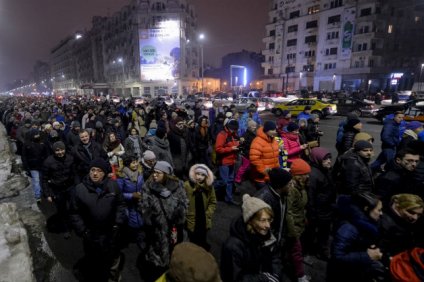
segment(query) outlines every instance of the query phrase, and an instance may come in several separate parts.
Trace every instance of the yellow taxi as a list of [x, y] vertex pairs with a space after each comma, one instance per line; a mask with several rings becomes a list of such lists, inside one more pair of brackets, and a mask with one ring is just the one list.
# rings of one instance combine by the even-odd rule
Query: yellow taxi
[[279, 116], [282, 112], [286, 110], [290, 112], [292, 116], [296, 116], [304, 110], [306, 106], [311, 106], [311, 113], [316, 114], [321, 118], [329, 115], [333, 115], [337, 113], [337, 106], [334, 104], [327, 103], [323, 101], [315, 99], [310, 99], [306, 98], [304, 99], [298, 99], [285, 103], [276, 104], [272, 110], [273, 113]]
[[424, 122], [424, 109], [421, 105], [421, 107], [411, 107], [407, 109], [404, 113], [405, 114], [404, 119], [406, 121], [415, 121]]

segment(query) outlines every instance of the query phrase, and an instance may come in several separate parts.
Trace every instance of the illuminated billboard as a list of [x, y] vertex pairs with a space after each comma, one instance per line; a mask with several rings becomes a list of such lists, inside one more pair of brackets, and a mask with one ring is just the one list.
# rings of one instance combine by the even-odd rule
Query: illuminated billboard
[[140, 50], [140, 66], [141, 80], [172, 80], [180, 77], [180, 24], [178, 20], [169, 20], [160, 22], [157, 28], [145, 29], [139, 30]]

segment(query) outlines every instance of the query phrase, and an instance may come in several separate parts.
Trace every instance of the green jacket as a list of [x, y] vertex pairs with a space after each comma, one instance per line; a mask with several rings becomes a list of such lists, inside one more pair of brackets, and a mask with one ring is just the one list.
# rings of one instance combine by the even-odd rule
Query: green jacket
[[299, 238], [303, 232], [305, 228], [305, 223], [306, 219], [305, 212], [305, 208], [308, 200], [307, 193], [304, 188], [298, 187], [298, 184], [294, 182], [294, 185], [290, 186], [288, 195], [287, 200], [287, 212], [286, 219], [287, 229], [286, 227], [288, 237], [295, 238]]
[[186, 216], [186, 228], [193, 233], [195, 225], [195, 217], [196, 213], [195, 206], [195, 197], [194, 192], [198, 189], [203, 189], [202, 196], [203, 194], [203, 202], [205, 210], [206, 218], [206, 226], [208, 230], [212, 227], [212, 218], [215, 211], [217, 202], [214, 188], [210, 185], [205, 184], [201, 186], [190, 181], [186, 181], [184, 184], [184, 188], [186, 192], [187, 197], [189, 201], [189, 204]]

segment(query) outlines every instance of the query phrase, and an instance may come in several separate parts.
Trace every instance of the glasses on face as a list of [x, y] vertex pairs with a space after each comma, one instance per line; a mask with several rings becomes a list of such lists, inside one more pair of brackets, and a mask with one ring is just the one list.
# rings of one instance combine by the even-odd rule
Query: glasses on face
[[160, 175], [165, 174], [163, 172], [159, 171], [155, 171], [152, 173], [156, 175]]
[[273, 222], [273, 218], [262, 218], [257, 220], [261, 223], [272, 223]]

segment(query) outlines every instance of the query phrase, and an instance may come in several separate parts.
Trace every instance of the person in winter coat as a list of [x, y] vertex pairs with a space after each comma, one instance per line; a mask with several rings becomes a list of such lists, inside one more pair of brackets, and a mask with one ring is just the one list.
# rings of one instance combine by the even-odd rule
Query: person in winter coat
[[189, 152], [187, 141], [187, 131], [185, 127], [185, 121], [180, 117], [176, 117], [174, 123], [170, 123], [170, 132], [167, 134], [170, 146], [170, 151], [173, 159], [173, 163], [175, 168], [174, 172], [176, 176], [182, 179], [187, 170], [188, 170]]
[[71, 229], [69, 215], [69, 208], [71, 193], [71, 189], [74, 187], [73, 166], [74, 161], [72, 155], [66, 153], [66, 149], [65, 145], [61, 140], [52, 145], [53, 154], [48, 157], [43, 163], [42, 174], [42, 185], [45, 197], [46, 197], [48, 202], [55, 204], [59, 221], [63, 225], [64, 231], [64, 238], [69, 239]]
[[329, 245], [330, 231], [334, 216], [334, 207], [336, 200], [336, 187], [332, 178], [331, 169], [332, 163], [332, 157], [330, 151], [321, 147], [316, 147], [311, 150], [310, 158], [311, 172], [309, 176], [309, 181], [307, 187], [308, 201], [306, 210], [307, 214], [308, 224], [306, 228], [304, 244], [306, 251], [322, 259], [327, 260], [329, 257]]
[[277, 134], [276, 128], [276, 124], [272, 121], [266, 121], [263, 127], [259, 128], [257, 132], [257, 135], [253, 141], [250, 148], [249, 157], [251, 163], [252, 169], [252, 173], [257, 190], [261, 189], [261, 188], [266, 186], [266, 182], [269, 180], [268, 173], [269, 170], [280, 167], [279, 158], [279, 147], [277, 142], [274, 138]]
[[75, 187], [72, 198], [70, 208], [70, 215], [72, 224], [77, 235], [83, 237], [84, 252], [85, 256], [77, 265], [79, 275], [83, 281], [120, 281], [120, 266], [122, 267], [119, 245], [119, 233], [126, 220], [125, 209], [125, 204], [122, 195], [116, 182], [109, 179], [106, 175], [111, 171], [109, 163], [105, 159], [95, 158], [90, 164], [88, 169], [89, 173], [82, 182]]
[[209, 152], [209, 148], [212, 140], [211, 135], [209, 129], [209, 119], [205, 116], [199, 117], [197, 128], [196, 126], [195, 131], [195, 153], [193, 161], [196, 163], [204, 163], [210, 168], [212, 164], [211, 159]]
[[310, 166], [306, 162], [301, 159], [297, 159], [292, 162], [290, 172], [293, 177], [293, 185], [289, 187], [287, 199], [286, 231], [287, 241], [287, 251], [291, 262], [293, 263], [295, 275], [299, 282], [307, 282], [309, 280], [305, 274], [303, 262], [302, 247], [300, 239], [301, 236], [304, 231], [306, 219], [305, 214], [306, 205], [308, 200], [306, 189], [307, 184], [311, 170]]
[[155, 133], [155, 136], [148, 137], [144, 139], [144, 149], [148, 150], [153, 151], [157, 159], [161, 161], [165, 161], [169, 163], [173, 166], [173, 162], [172, 155], [170, 149], [170, 145], [167, 137], [166, 128], [162, 127], [158, 127]]
[[243, 136], [240, 139], [240, 148], [241, 160], [241, 164], [238, 170], [237, 171], [234, 182], [237, 184], [241, 184], [243, 177], [250, 167], [250, 158], [249, 156], [251, 144], [256, 136], [257, 127], [257, 123], [253, 120], [249, 120], [247, 129]]
[[287, 132], [282, 133], [282, 138], [284, 143], [284, 147], [287, 152], [288, 156], [287, 160], [289, 164], [290, 163], [294, 160], [296, 159], [300, 159], [302, 154], [304, 150], [308, 148], [308, 144], [303, 144], [303, 146], [300, 142], [299, 135], [299, 127], [296, 123], [292, 122], [290, 122], [287, 126]]
[[183, 185], [180, 180], [173, 175], [173, 170], [171, 165], [164, 161], [157, 161], [155, 165], [153, 174], [144, 184], [142, 192], [142, 197], [139, 208], [143, 215], [144, 223], [146, 230], [146, 248], [142, 269], [146, 270], [143, 274], [146, 281], [153, 281], [159, 277], [169, 266], [170, 255], [175, 245], [183, 240], [183, 232], [187, 209], [188, 200]]
[[216, 150], [217, 158], [217, 162], [219, 166], [219, 174], [221, 179], [226, 185], [226, 190], [225, 201], [230, 204], [238, 204], [233, 201], [233, 186], [235, 170], [235, 164], [239, 150], [239, 142], [237, 134], [238, 126], [238, 122], [235, 120], [229, 120], [226, 125], [224, 130], [219, 133], [217, 137], [215, 146]]
[[327, 271], [327, 281], [331, 282], [340, 281], [354, 282], [359, 281], [372, 281], [384, 275], [384, 268], [381, 262], [383, 255], [377, 245], [379, 236], [378, 223], [382, 214], [382, 203], [376, 196], [369, 192], [361, 192], [351, 196], [343, 195], [338, 198], [337, 204], [341, 220], [336, 230], [333, 240], [331, 250], [331, 258], [328, 264]]
[[145, 120], [145, 116], [146, 116], [145, 112], [143, 108], [136, 108], [132, 113], [132, 124], [131, 122], [132, 127], [136, 128], [138, 133], [141, 138], [144, 138], [147, 132], [147, 130]]
[[260, 199], [245, 194], [243, 197], [242, 216], [238, 217], [231, 225], [230, 230], [230, 236], [225, 242], [222, 247], [221, 258], [221, 277], [223, 282], [236, 282], [247, 281], [251, 282], [268, 281], [276, 282], [281, 280], [281, 268], [280, 249], [276, 244], [276, 239], [271, 231], [271, 224], [273, 220], [273, 212], [270, 206]]
[[[349, 120], [354, 119], [358, 119], [358, 116], [354, 113], [347, 113], [346, 115], [346, 119], [339, 122], [338, 128], [336, 136], [336, 149], [339, 150], [339, 149], [341, 146], [342, 140], [344, 133], [344, 127], [348, 122]], [[342, 154], [338, 151], [338, 155], [340, 155]]]
[[424, 206], [423, 199], [416, 195], [410, 194], [397, 194], [392, 197], [390, 205], [385, 208], [380, 224], [380, 231], [381, 235], [379, 245], [381, 248], [385, 258], [386, 265], [388, 266], [390, 258], [397, 254], [418, 246], [417, 241], [417, 236], [416, 232], [417, 226], [417, 222], [423, 214]]
[[125, 153], [125, 151], [124, 147], [121, 143], [121, 140], [117, 138], [116, 134], [113, 132], [109, 132], [107, 135], [105, 142], [103, 145], [103, 149], [105, 150], [107, 154], [112, 168], [112, 172], [114, 173], [114, 177], [119, 174], [123, 167], [123, 162], [122, 157]]
[[339, 155], [341, 155], [353, 147], [354, 139], [356, 134], [360, 132], [362, 128], [362, 124], [359, 119], [349, 119], [344, 128], [343, 136], [341, 141], [338, 145], [337, 143], [337, 148]]
[[377, 194], [385, 206], [389, 204], [393, 195], [403, 193], [410, 193], [415, 194], [416, 191], [422, 189], [420, 184], [414, 176], [417, 166], [420, 162], [420, 158], [419, 154], [411, 149], [407, 148], [397, 152], [394, 160], [386, 171], [378, 176], [375, 181], [375, 194]]
[[66, 145], [69, 152], [72, 152], [76, 146], [77, 147], [79, 145], [80, 141], [79, 132], [80, 134], [81, 127], [80, 123], [77, 121], [72, 121], [70, 125], [70, 129], [69, 131], [66, 135]]
[[154, 170], [154, 167], [157, 161], [156, 157], [153, 151], [147, 150], [143, 152], [143, 156], [141, 162], [143, 174], [144, 179], [147, 180], [152, 174]]
[[144, 239], [145, 235], [143, 227], [143, 222], [142, 215], [138, 209], [138, 205], [141, 200], [141, 193], [144, 180], [141, 166], [138, 161], [138, 157], [134, 155], [126, 155], [124, 157], [124, 167], [122, 171], [122, 177], [118, 178], [117, 182], [126, 204], [126, 213], [128, 217], [126, 232], [128, 242], [136, 242], [137, 246], [143, 251], [145, 248]]
[[175, 281], [196, 282], [220, 282], [222, 281], [220, 277], [218, 264], [213, 256], [202, 248], [190, 242], [184, 242], [176, 245], [171, 256], [169, 270], [154, 282], [171, 282]]
[[283, 246], [283, 241], [285, 229], [285, 220], [287, 209], [287, 197], [290, 187], [294, 184], [291, 182], [292, 178], [291, 174], [287, 171], [281, 168], [272, 168], [268, 174], [270, 179], [269, 184], [258, 191], [253, 195], [262, 200], [266, 203], [271, 206], [274, 214], [273, 222], [271, 224], [271, 229], [274, 235], [277, 240], [277, 246]]
[[41, 184], [42, 174], [42, 166], [43, 162], [48, 156], [48, 150], [46, 145], [41, 142], [41, 135], [39, 129], [32, 129], [28, 132], [29, 134], [29, 139], [25, 141], [22, 150], [22, 160], [23, 168], [31, 178], [31, 182], [35, 199], [36, 199], [37, 203], [41, 202], [42, 190]]
[[371, 169], [374, 171], [381, 171], [384, 164], [389, 163], [395, 158], [396, 149], [400, 142], [400, 126], [404, 118], [404, 112], [395, 112], [393, 119], [386, 120], [383, 126], [381, 133], [382, 151], [377, 158], [371, 165]]
[[374, 190], [374, 182], [371, 169], [370, 170], [369, 162], [374, 154], [373, 149], [373, 145], [367, 141], [361, 140], [354, 144], [354, 149], [347, 152], [340, 158], [340, 172], [338, 177], [338, 181], [340, 184], [338, 193], [350, 195], [354, 193], [367, 191], [370, 192]]
[[286, 110], [284, 110], [279, 118], [278, 117], [277, 124], [277, 131], [280, 136], [282, 136], [283, 132], [287, 131], [286, 130], [286, 126], [291, 122], [291, 115], [290, 111]]
[[308, 124], [306, 128], [306, 132], [305, 134], [306, 140], [307, 142], [318, 141], [318, 145], [319, 144], [319, 140], [323, 133], [319, 128], [319, 123], [320, 119], [318, 115], [314, 114], [311, 114], [311, 118], [308, 120]]
[[297, 116], [297, 120], [303, 119], [307, 120], [310, 119], [311, 115], [311, 106], [305, 106], [304, 110]]
[[209, 252], [210, 246], [207, 242], [207, 231], [211, 229], [212, 225], [212, 218], [215, 211], [217, 202], [214, 188], [213, 186], [214, 176], [211, 170], [205, 164], [194, 164], [189, 171], [189, 179], [184, 184], [185, 189], [189, 203], [186, 218], [186, 228], [188, 231], [188, 235], [191, 242], [202, 247]]
[[142, 144], [142, 140], [137, 129], [135, 127], [131, 127], [128, 132], [128, 136], [124, 141], [124, 145], [123, 143], [125, 153], [128, 155], [133, 155], [137, 156], [138, 160], [141, 161], [143, 151]]
[[91, 140], [88, 130], [82, 130], [79, 134], [80, 139], [80, 143], [73, 149], [72, 154], [74, 158], [75, 172], [75, 184], [79, 184], [82, 180], [87, 174], [91, 161], [97, 158], [101, 158], [108, 161], [108, 156], [106, 152], [101, 145], [96, 142]]

